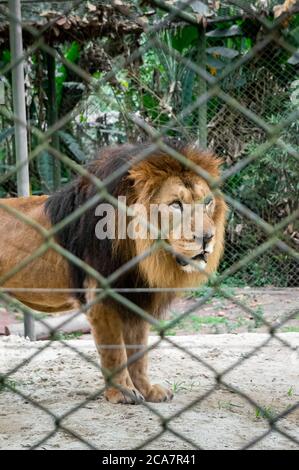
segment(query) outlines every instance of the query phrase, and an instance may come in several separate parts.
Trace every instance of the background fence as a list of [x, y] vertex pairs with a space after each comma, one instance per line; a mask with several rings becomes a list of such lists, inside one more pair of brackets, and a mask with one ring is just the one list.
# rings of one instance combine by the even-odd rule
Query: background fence
[[[143, 1], [42, 2], [24, 1], [22, 6], [23, 58], [12, 59], [9, 43], [9, 27], [19, 23], [5, 1], [0, 0], [0, 118], [2, 122], [0, 137], [0, 191], [2, 197], [17, 196], [17, 171], [15, 159], [15, 122], [24, 121], [14, 113], [11, 73], [22, 61], [25, 67], [26, 109], [29, 156], [30, 189], [32, 194], [49, 193], [74, 177], [78, 167], [71, 162], [82, 164], [93, 158], [101, 146], [129, 141], [140, 142], [152, 139], [159, 145], [158, 135], [167, 135], [198, 142], [203, 147], [208, 146], [224, 158], [223, 191], [230, 205], [225, 256], [221, 264], [219, 280], [197, 304], [202, 306], [216, 291], [238, 303], [220, 284], [287, 287], [298, 286], [299, 275], [298, 264], [298, 202], [299, 198], [298, 131], [299, 6], [296, 1], [275, 2], [211, 1], [207, 2]], [[269, 429], [282, 433], [276, 423], [297, 408], [298, 404], [274, 418], [267, 415]], [[268, 342], [275, 336], [278, 328], [299, 313], [292, 311], [278, 325], [265, 324], [269, 331]], [[170, 420], [161, 416], [162, 432], [173, 431]], [[165, 326], [155, 325], [160, 335], [159, 341], [164, 340]], [[56, 421], [55, 431], [63, 426], [62, 419], [50, 414]], [[1, 380], [8, 389], [11, 371]], [[224, 377], [216, 375], [216, 384], [225, 383]], [[290, 344], [278, 338], [283, 347], [290, 349]], [[2, 292], [3, 301], [11, 301], [7, 294]], [[245, 392], [244, 398], [259, 407]], [[298, 443], [295, 438], [284, 432], [285, 436]], [[180, 321], [178, 316], [167, 328]], [[26, 396], [36, 407], [40, 405]], [[197, 404], [206, 397], [199, 397]], [[20, 307], [25, 313], [31, 311]]]

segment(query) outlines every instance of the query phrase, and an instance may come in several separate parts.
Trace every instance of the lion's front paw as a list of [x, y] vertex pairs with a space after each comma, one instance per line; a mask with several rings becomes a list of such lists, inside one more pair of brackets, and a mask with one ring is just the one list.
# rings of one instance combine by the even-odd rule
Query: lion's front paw
[[146, 395], [145, 397], [146, 401], [153, 402], [165, 402], [170, 401], [172, 400], [174, 395], [172, 391], [157, 384], [155, 384], [151, 386], [150, 390]]
[[111, 403], [116, 404], [136, 404], [140, 403], [145, 400], [143, 396], [137, 389], [124, 387], [122, 385], [122, 390], [116, 388], [110, 387], [106, 389], [104, 395], [107, 400]]

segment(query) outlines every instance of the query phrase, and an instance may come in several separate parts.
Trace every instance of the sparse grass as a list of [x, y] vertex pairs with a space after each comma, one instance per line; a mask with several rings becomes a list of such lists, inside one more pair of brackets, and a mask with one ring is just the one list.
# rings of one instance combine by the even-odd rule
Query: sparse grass
[[290, 327], [286, 327], [282, 328], [282, 331], [285, 332], [294, 332], [298, 333], [299, 331], [299, 327], [295, 326], [288, 326]]
[[34, 382], [28, 376], [28, 380], [14, 380], [9, 378], [5, 378], [5, 376], [4, 375], [0, 373], [0, 393], [4, 391], [14, 391], [18, 388], [29, 385], [32, 385]]
[[228, 320], [224, 317], [210, 316], [200, 316], [193, 314], [191, 314], [184, 318], [180, 321], [174, 326], [167, 329], [167, 325], [170, 324], [173, 319], [176, 318], [176, 314], [172, 313], [173, 318], [169, 321], [165, 321], [161, 322], [161, 327], [166, 328], [165, 335], [172, 336], [176, 335], [178, 331], [184, 330], [191, 333], [200, 331], [203, 325], [216, 326], [222, 324], [228, 324]]
[[211, 316], [191, 316], [190, 320], [192, 324], [196, 331], [200, 329], [202, 325], [217, 325], [227, 323], [227, 319], [223, 317]]
[[[164, 329], [166, 337], [167, 336], [175, 336], [176, 334], [176, 329], [178, 329], [178, 325], [182, 324], [181, 323], [181, 322], [173, 327], [171, 327], [167, 328], [170, 323], [171, 323], [172, 319], [170, 320], [161, 320], [160, 323], [160, 328], [163, 329]], [[153, 331], [159, 334], [160, 333], [160, 329], [155, 327], [152, 327], [152, 331]]]
[[[203, 297], [213, 291], [212, 287], [208, 285], [200, 286], [197, 290], [192, 293], [192, 297], [198, 298], [199, 297]], [[232, 286], [227, 284], [221, 284], [220, 286], [222, 290], [223, 290], [229, 295], [234, 297], [235, 293], [234, 287], [236, 286]], [[219, 292], [215, 290], [212, 294], [210, 299], [206, 302], [207, 304], [212, 302], [212, 299], [216, 299], [214, 298], [220, 299], [227, 298]]]
[[204, 324], [213, 324], [226, 323], [227, 321], [227, 319], [223, 317], [211, 316], [205, 316], [201, 317], [196, 317], [192, 320]]
[[4, 379], [4, 377], [0, 375], [0, 393], [4, 391], [8, 391], [15, 390], [18, 384], [17, 383], [17, 382], [10, 379]]
[[169, 328], [171, 329], [167, 329], [165, 332], [165, 336], [176, 336], [177, 333], [174, 328]]
[[[49, 318], [49, 314], [40, 312], [35, 312], [34, 314], [34, 318], [36, 321], [46, 319], [44, 318]], [[22, 321], [24, 317], [24, 314], [21, 312], [17, 311], [15, 314], [15, 318]]]
[[[203, 297], [210, 293], [211, 293], [212, 289], [207, 285], [202, 285], [204, 286], [200, 286], [197, 290], [191, 292], [190, 297], [199, 298]], [[209, 304], [212, 303], [213, 298], [215, 298], [217, 294], [218, 293], [213, 293], [209, 299], [205, 302], [205, 304]]]
[[170, 381], [166, 381], [169, 386], [173, 392], [175, 394], [179, 392], [188, 390], [189, 391], [193, 390], [195, 383], [193, 382], [187, 383], [183, 381], [181, 381], [175, 382], [177, 381], [172, 382]]
[[236, 321], [229, 321], [227, 324], [228, 332], [231, 332], [235, 330], [244, 326], [246, 326], [249, 331], [250, 327], [250, 320], [249, 320], [246, 318], [240, 316], [238, 317], [237, 317]]
[[294, 388], [292, 385], [288, 390], [287, 395], [290, 397], [292, 397], [294, 393]]
[[54, 333], [52, 337], [52, 340], [56, 341], [63, 340], [69, 340], [76, 339], [80, 338], [83, 334], [82, 332], [64, 333], [65, 332], [58, 332]]
[[261, 327], [264, 323], [264, 311], [262, 307], [260, 306], [256, 309], [254, 317], [254, 327], [257, 328]]
[[233, 412], [234, 410], [234, 408], [244, 408], [244, 406], [233, 403], [229, 401], [218, 401], [218, 408], [221, 409], [225, 409]]
[[271, 420], [276, 416], [276, 412], [272, 407], [271, 405], [266, 407], [260, 408], [256, 408], [255, 413], [255, 418], [258, 419], [262, 419]]
[[168, 382], [172, 391], [174, 392], [172, 393], [178, 393], [179, 391], [186, 390], [186, 388], [184, 384], [184, 382], [176, 382], [170, 383]]

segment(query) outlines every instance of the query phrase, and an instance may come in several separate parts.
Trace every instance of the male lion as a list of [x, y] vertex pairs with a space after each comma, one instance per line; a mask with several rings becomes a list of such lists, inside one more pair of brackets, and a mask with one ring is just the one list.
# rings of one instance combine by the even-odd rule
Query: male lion
[[[153, 203], [163, 203], [177, 211], [182, 211], [186, 203], [192, 206], [199, 201], [203, 206], [203, 218], [202, 233], [188, 239], [183, 237], [176, 239], [170, 231], [167, 241], [170, 251], [161, 246], [142, 256], [156, 241], [151, 239], [98, 239], [95, 234], [99, 219], [95, 214], [95, 206], [90, 207], [85, 212], [62, 228], [57, 234], [56, 241], [78, 259], [82, 260], [106, 278], [119, 269], [112, 286], [116, 288], [140, 288], [137, 292], [120, 292], [127, 303], [133, 303], [157, 319], [173, 298], [175, 294], [169, 289], [163, 292], [152, 289], [146, 293], [145, 288], [171, 288], [197, 286], [204, 282], [209, 274], [216, 270], [223, 250], [226, 205], [221, 197], [213, 195], [207, 182], [185, 164], [148, 144], [118, 146], [102, 150], [98, 158], [87, 167], [89, 174], [107, 183], [107, 191], [115, 197], [126, 196], [127, 204], [139, 203], [148, 208]], [[12, 199], [1, 199], [0, 204], [0, 284], [24, 304], [39, 311], [58, 312], [74, 308], [74, 300], [81, 303], [92, 302], [94, 297], [81, 294], [89, 287], [89, 294], [96, 285], [92, 276], [51, 248], [26, 264], [24, 260], [41, 247], [45, 240], [38, 226], [48, 229], [59, 223], [96, 195], [98, 190], [87, 175], [77, 177], [74, 181], [50, 197], [46, 196]], [[113, 403], [134, 403], [142, 401], [159, 402], [170, 400], [173, 396], [170, 390], [150, 383], [147, 373], [147, 358], [141, 349], [147, 346], [149, 323], [127, 306], [108, 295], [93, 303], [88, 313], [95, 342], [100, 353], [102, 369], [106, 380], [105, 398]], [[190, 145], [183, 145], [171, 140], [166, 142], [171, 148], [214, 178], [218, 178], [220, 160], [208, 152], [204, 152]], [[34, 226], [16, 217], [16, 211], [36, 222]], [[135, 257], [138, 262], [130, 264], [130, 270], [120, 268]], [[72, 296], [56, 289], [74, 289]], [[108, 376], [111, 371], [117, 371], [110, 381]], [[14, 268], [23, 262], [21, 269]], [[205, 273], [196, 267], [205, 268]]]

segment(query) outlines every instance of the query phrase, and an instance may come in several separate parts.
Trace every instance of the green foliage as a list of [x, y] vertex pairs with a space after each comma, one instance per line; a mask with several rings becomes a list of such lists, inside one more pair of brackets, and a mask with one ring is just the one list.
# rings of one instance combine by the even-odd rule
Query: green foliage
[[[240, 201], [247, 205], [251, 210], [256, 212], [265, 219], [274, 223], [280, 220], [281, 213], [278, 209], [288, 205], [293, 209], [299, 196], [299, 171], [293, 160], [286, 151], [275, 145], [253, 164], [249, 165], [245, 170], [241, 172], [232, 179], [233, 194], [238, 196]], [[248, 146], [248, 153], [252, 152], [258, 147], [254, 143]]]
[[5, 65], [10, 63], [11, 59], [11, 54], [9, 50], [5, 49], [0, 54], [0, 66], [3, 67]]
[[[63, 87], [64, 83], [67, 81], [68, 73], [69, 75], [68, 69], [64, 64], [58, 63], [56, 67], [56, 83], [57, 103], [59, 108], [62, 99]], [[65, 48], [64, 55], [63, 53], [65, 59], [72, 64], [74, 64], [78, 61], [80, 54], [80, 47], [78, 43], [74, 41], [70, 46]]]
[[185, 53], [189, 51], [190, 47], [192, 47], [196, 42], [198, 38], [198, 31], [196, 27], [192, 26], [186, 26], [177, 29], [174, 33], [170, 34], [169, 32], [165, 32], [162, 36], [162, 39], [172, 47], [181, 53]]

